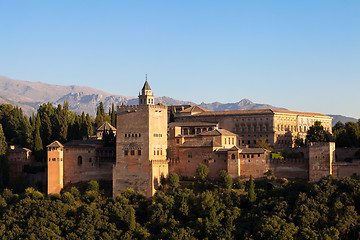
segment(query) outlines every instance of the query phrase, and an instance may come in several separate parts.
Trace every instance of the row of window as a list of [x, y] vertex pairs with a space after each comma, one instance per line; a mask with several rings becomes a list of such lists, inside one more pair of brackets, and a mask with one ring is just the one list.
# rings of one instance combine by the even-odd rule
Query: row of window
[[260, 126], [256, 125], [248, 125], [247, 127], [243, 126], [239, 128], [239, 131], [242, 132], [255, 132], [260, 131], [260, 132], [264, 131], [268, 131], [269, 129], [268, 125], [258, 125]]
[[72, 153], [92, 153], [92, 150], [90, 150], [82, 148], [72, 148], [71, 150], [69, 149], [65, 149], [66, 154], [67, 153], [71, 152]]
[[[129, 152], [132, 157], [133, 155], [134, 157], [135, 153], [136, 150], [130, 150], [130, 152], [128, 150], [125, 150], [124, 153], [125, 156], [128, 156], [129, 154]], [[141, 154], [141, 150], [137, 150], [137, 154], [139, 157]]]
[[49, 158], [48, 160], [50, 163], [51, 159], [53, 161], [60, 161], [58, 160], [63, 161], [63, 158]]
[[153, 136], [156, 137], [162, 137], [162, 134], [160, 133], [154, 133]]
[[[244, 159], [245, 158], [251, 158], [249, 157], [253, 158], [254, 158], [254, 157], [256, 154], [255, 155], [253, 154], [239, 154], [239, 157], [242, 155]], [[231, 159], [236, 159], [236, 155], [234, 154], [232, 154], [231, 157]], [[257, 153], [257, 157], [260, 157], [261, 155], [262, 154], [258, 154]]]
[[52, 147], [53, 148], [48, 148], [48, 151], [63, 151], [63, 149], [62, 148], [58, 148]]
[[162, 149], [154, 149], [154, 155], [162, 155]]
[[[258, 119], [257, 118], [253, 118], [253, 119], [253, 121], [258, 121], [256, 120], [262, 121], [263, 119], [262, 118]], [[252, 119], [248, 118], [246, 119], [249, 121], [251, 121]], [[246, 121], [247, 120], [243, 118], [242, 121]], [[266, 121], [268, 121], [268, 118], [266, 118]]]
[[142, 103], [147, 104], [154, 104], [154, 100], [152, 99], [140, 99], [140, 104], [144, 104]]
[[214, 129], [211, 127], [207, 128], [198, 128], [194, 129], [196, 128], [191, 129], [187, 128], [182, 129], [182, 134], [185, 135], [190, 135], [199, 134], [203, 132], [210, 131], [211, 131]]
[[[82, 156], [78, 156], [78, 165], [82, 165], [83, 161], [83, 160]], [[91, 163], [92, 162], [92, 158], [91, 157], [88, 159], [89, 163]]]
[[[247, 144], [251, 144], [251, 141], [249, 140], [247, 140]], [[258, 142], [255, 140], [253, 140], [253, 144], [256, 144]], [[243, 139], [242, 142], [243, 146], [245, 143], [245, 142]]]
[[[233, 142], [235, 142], [235, 138], [229, 138], [231, 137], [227, 138], [224, 138], [224, 139], [225, 144], [234, 144], [232, 145], [236, 144]], [[231, 142], [232, 139], [232, 143]]]
[[130, 137], [141, 137], [141, 133], [125, 133], [125, 138]]

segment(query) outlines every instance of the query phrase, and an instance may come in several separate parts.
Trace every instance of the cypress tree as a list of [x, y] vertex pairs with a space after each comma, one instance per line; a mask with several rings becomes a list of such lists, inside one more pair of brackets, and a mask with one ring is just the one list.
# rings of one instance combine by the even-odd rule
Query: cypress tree
[[255, 183], [254, 183], [252, 175], [250, 175], [249, 185], [248, 194], [248, 199], [250, 203], [251, 201], [251, 203], [256, 201], [255, 185]]
[[8, 183], [9, 177], [8, 172], [9, 174], [9, 167], [7, 159], [7, 145], [5, 137], [2, 126], [0, 123], [0, 174], [1, 176], [0, 181], [1, 185], [6, 186]]
[[52, 135], [52, 128], [50, 119], [47, 113], [45, 112], [44, 111], [41, 121], [41, 137], [43, 140], [45, 145], [46, 145], [50, 144]]
[[86, 123], [85, 121], [87, 132], [87, 136], [89, 136], [93, 135], [93, 125], [94, 121], [89, 114], [86, 114]]
[[27, 117], [28, 116], [23, 116], [21, 122], [21, 129], [22, 127], [20, 142], [21, 146], [28, 147], [26, 148], [31, 148], [32, 144], [31, 127], [29, 120]]
[[35, 122], [34, 136], [33, 147], [34, 154], [37, 161], [42, 161], [42, 153], [43, 147], [42, 140], [40, 134], [40, 128], [41, 126], [40, 117], [41, 116], [37, 115]]
[[116, 116], [114, 104], [113, 102], [112, 104], [111, 119], [111, 125], [115, 127], [116, 129]]
[[104, 114], [105, 116], [103, 104], [104, 103], [100, 102], [97, 108], [97, 111], [95, 121], [95, 127], [96, 129], [101, 126], [101, 125], [104, 121]]

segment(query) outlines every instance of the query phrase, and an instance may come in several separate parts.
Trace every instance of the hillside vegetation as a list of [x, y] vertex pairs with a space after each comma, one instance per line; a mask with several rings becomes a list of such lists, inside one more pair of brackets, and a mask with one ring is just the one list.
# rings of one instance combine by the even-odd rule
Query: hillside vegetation
[[0, 197], [0, 239], [170, 239], [358, 239], [360, 227], [359, 223], [360, 205], [360, 181], [357, 177], [352, 178], [336, 179], [332, 177], [325, 178], [315, 184], [298, 181], [283, 180], [279, 186], [272, 188], [268, 181], [256, 182], [245, 182], [238, 181], [233, 185], [224, 173], [220, 180], [215, 182], [203, 181], [179, 181], [177, 175], [171, 174], [168, 180], [163, 179], [160, 188], [152, 199], [145, 199], [144, 195], [128, 189], [114, 199], [103, 195], [97, 182], [92, 181], [80, 192], [74, 187], [64, 193], [46, 196], [31, 187], [21, 194], [14, 194], [8, 189], [3, 190]]

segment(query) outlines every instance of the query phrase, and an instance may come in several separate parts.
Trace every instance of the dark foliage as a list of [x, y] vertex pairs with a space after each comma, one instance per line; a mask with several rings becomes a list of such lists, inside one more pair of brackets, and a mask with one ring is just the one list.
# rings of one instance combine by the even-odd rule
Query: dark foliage
[[207, 182], [212, 186], [205, 189], [192, 188], [195, 184], [186, 184], [190, 181], [183, 182], [175, 189], [173, 183], [167, 183], [149, 200], [145, 199], [144, 195], [131, 189], [125, 191], [114, 199], [105, 197], [96, 181], [89, 182], [82, 192], [73, 187], [68, 192], [46, 196], [32, 188], [26, 189], [25, 193], [18, 195], [7, 189], [3, 190], [0, 196], [0, 239], [7, 239], [358, 239], [360, 227], [359, 218], [360, 204], [358, 200], [360, 196], [360, 181], [357, 177], [338, 179], [328, 176], [315, 184], [299, 181], [286, 181], [281, 185], [270, 190], [259, 187], [267, 185], [259, 182], [246, 184], [249, 191], [255, 191], [257, 198], [250, 200], [250, 194], [241, 190], [230, 190], [224, 180], [224, 176], [220, 182]]

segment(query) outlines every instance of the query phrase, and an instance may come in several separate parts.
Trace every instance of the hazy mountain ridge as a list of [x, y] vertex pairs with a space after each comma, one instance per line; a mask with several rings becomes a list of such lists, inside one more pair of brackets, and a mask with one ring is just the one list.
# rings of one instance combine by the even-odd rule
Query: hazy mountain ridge
[[333, 126], [339, 121], [345, 124], [347, 122], [356, 122], [359, 120], [357, 119], [352, 117], [348, 117], [340, 115], [333, 115], [329, 114], [329, 116], [333, 117], [332, 124]]
[[279, 109], [286, 110], [285, 108], [281, 108], [272, 106], [267, 104], [260, 104], [254, 103], [251, 101], [247, 99], [242, 99], [241, 101], [234, 103], [228, 103], [224, 104], [219, 102], [209, 103], [201, 103], [199, 106], [211, 111], [227, 111], [246, 110], [266, 109], [272, 108], [273, 109]]
[[[37, 110], [40, 104], [49, 102], [55, 105], [62, 104], [66, 101], [69, 103], [69, 109], [79, 114], [83, 112], [96, 116], [96, 109], [99, 103], [102, 101], [106, 112], [114, 102], [115, 107], [123, 103], [127, 105], [138, 105], [138, 97], [116, 95], [92, 88], [74, 85], [68, 86], [56, 85], [45, 83], [24, 81], [11, 79], [0, 75], [0, 103], [6, 103], [21, 107], [26, 114], [30, 115]], [[198, 105], [211, 111], [233, 111], [237, 110], [274, 109], [287, 109], [272, 106], [267, 104], [260, 104], [254, 103], [248, 99], [244, 99], [235, 103], [222, 103], [218, 102], [208, 103], [202, 103]], [[195, 102], [178, 100], [164, 96], [155, 98], [155, 103], [162, 103], [166, 105], [197, 105]], [[333, 117], [333, 125], [338, 121], [344, 122], [351, 121], [356, 122], [358, 119], [337, 115], [329, 115]]]

